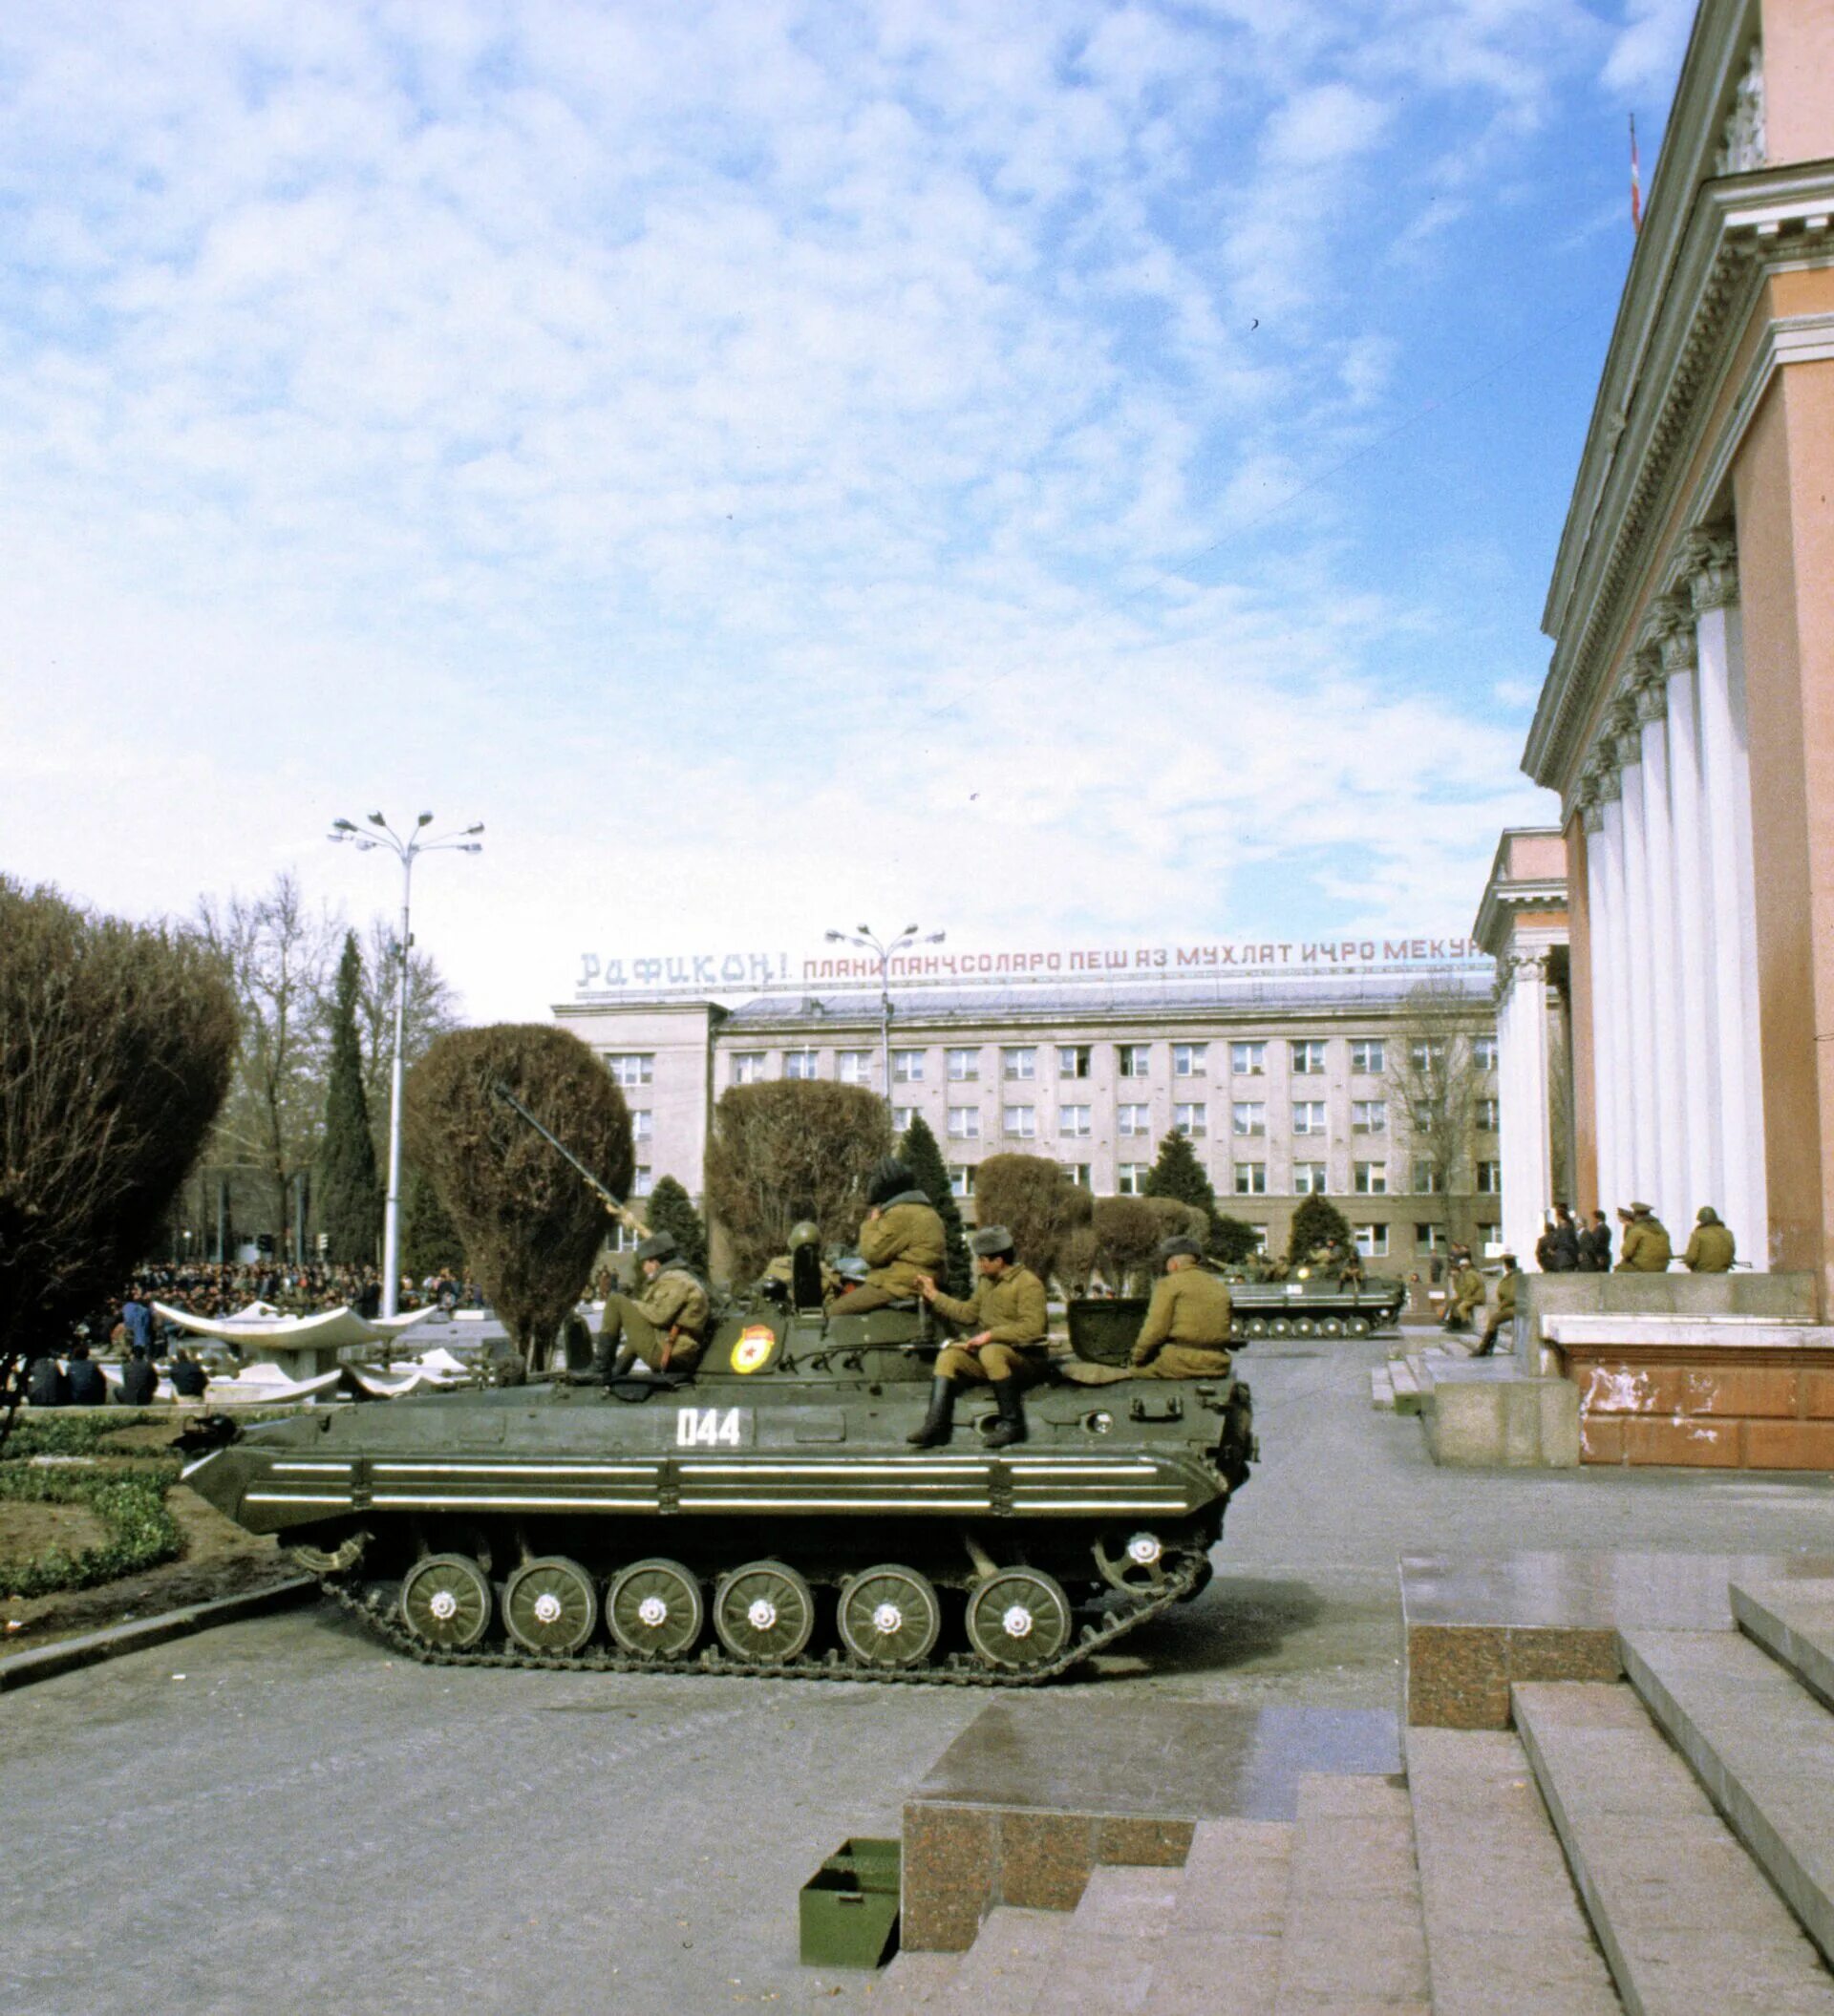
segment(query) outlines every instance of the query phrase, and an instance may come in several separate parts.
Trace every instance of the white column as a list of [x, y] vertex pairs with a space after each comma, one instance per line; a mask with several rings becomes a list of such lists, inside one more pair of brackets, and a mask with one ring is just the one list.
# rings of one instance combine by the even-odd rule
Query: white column
[[1717, 1207], [1737, 1237], [1740, 1255], [1759, 1269], [1768, 1266], [1768, 1225], [1759, 1019], [1749, 768], [1736, 558], [1729, 541], [1708, 541], [1700, 545], [1700, 567], [1690, 584], [1696, 617], [1697, 680], [1703, 792], [1711, 895], [1714, 996], [1717, 1041], [1716, 1061], [1723, 1145], [1725, 1196]]
[[1614, 1152], [1608, 1191], [1601, 1187], [1600, 1205], [1609, 1215], [1629, 1199], [1635, 1157], [1635, 1114], [1631, 1060], [1631, 1008], [1624, 817], [1621, 775], [1614, 767], [1601, 781], [1601, 791], [1610, 790], [1604, 804], [1603, 851], [1610, 926], [1608, 942], [1609, 1014], [1613, 1074], [1611, 1087]]
[[1712, 865], [1704, 803], [1694, 618], [1691, 605], [1664, 611], [1661, 649], [1667, 687], [1671, 806], [1674, 835], [1674, 901], [1680, 984], [1681, 1097], [1686, 1105], [1686, 1170], [1691, 1218], [1670, 1225], [1681, 1232], [1701, 1204], [1718, 1202], [1726, 1195], [1722, 1116], [1716, 1082], [1715, 948], [1711, 886]]
[[1545, 960], [1539, 953], [1508, 954], [1505, 963], [1505, 990], [1499, 1013], [1503, 1235], [1525, 1267], [1529, 1266], [1546, 1220], [1549, 1192]]
[[1653, 1056], [1653, 1097], [1658, 1118], [1657, 1158], [1653, 1173], [1653, 1190], [1647, 1193], [1666, 1225], [1676, 1228], [1691, 1221], [1695, 1206], [1688, 1201], [1685, 1060], [1681, 1049], [1681, 983], [1675, 916], [1667, 693], [1658, 656], [1639, 654], [1636, 698], [1644, 794], [1645, 881], [1649, 898], [1650, 1041]]
[[1588, 912], [1588, 948], [1590, 1008], [1589, 1029], [1591, 1050], [1593, 1135], [1598, 1202], [1603, 1209], [1615, 1179], [1616, 1153], [1615, 1086], [1617, 1073], [1610, 1006], [1610, 880], [1604, 835], [1605, 806], [1596, 794], [1586, 798], [1581, 809], [1586, 840]]
[[1629, 1023], [1624, 1031], [1628, 1081], [1631, 1105], [1631, 1159], [1625, 1176], [1634, 1198], [1654, 1203], [1660, 1161], [1660, 1116], [1653, 1039], [1653, 992], [1651, 955], [1652, 903], [1648, 877], [1647, 817], [1640, 735], [1632, 726], [1617, 735], [1623, 812], [1624, 966], [1628, 982]]

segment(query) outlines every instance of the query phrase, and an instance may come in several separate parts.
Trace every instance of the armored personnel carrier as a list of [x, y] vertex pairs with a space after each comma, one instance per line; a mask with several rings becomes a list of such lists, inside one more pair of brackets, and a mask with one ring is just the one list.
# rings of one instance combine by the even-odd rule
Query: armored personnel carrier
[[719, 1321], [693, 1382], [633, 1376], [609, 1386], [543, 1383], [322, 1410], [222, 1434], [183, 1474], [191, 1488], [251, 1532], [278, 1535], [333, 1597], [400, 1652], [430, 1662], [989, 1684], [1034, 1684], [1060, 1674], [1205, 1583], [1229, 1496], [1245, 1483], [1254, 1452], [1249, 1390], [1235, 1379], [1035, 1386], [1026, 1396], [1029, 1439], [994, 1452], [982, 1444], [992, 1407], [968, 1395], [947, 1448], [913, 1451], [905, 1438], [922, 1421], [938, 1336], [920, 1308], [836, 1316], [823, 1310], [819, 1253], [804, 1246], [774, 1294], [759, 1292]]
[[1261, 1338], [1366, 1336], [1382, 1329], [1396, 1327], [1406, 1300], [1406, 1284], [1397, 1278], [1378, 1276], [1342, 1278], [1319, 1267], [1300, 1266], [1286, 1281], [1230, 1281], [1235, 1335], [1244, 1341]]

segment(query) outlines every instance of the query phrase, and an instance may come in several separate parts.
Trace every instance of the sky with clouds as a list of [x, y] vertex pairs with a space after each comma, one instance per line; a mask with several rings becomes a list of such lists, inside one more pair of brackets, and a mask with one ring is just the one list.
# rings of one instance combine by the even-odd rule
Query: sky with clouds
[[325, 845], [330, 818], [382, 808], [487, 824], [485, 854], [431, 860], [416, 880], [416, 929], [479, 1017], [539, 1016], [572, 989], [582, 954], [815, 948], [830, 923], [944, 927], [962, 949], [1463, 930], [1501, 827], [1549, 813], [1516, 769], [1548, 650], [1537, 625], [1630, 247], [1625, 113], [1636, 111], [1647, 186], [1693, 10], [1674, 0], [1315, 0], [623, 4], [212, 0], [101, 10], [45, 0], [0, 22], [0, 868], [137, 917], [177, 911], [288, 868], [356, 918], [392, 900], [388, 862]]

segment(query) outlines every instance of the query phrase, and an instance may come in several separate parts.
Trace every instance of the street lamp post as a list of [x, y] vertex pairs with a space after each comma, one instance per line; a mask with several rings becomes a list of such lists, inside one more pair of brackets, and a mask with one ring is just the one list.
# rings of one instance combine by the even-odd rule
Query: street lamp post
[[397, 969], [390, 1100], [390, 1129], [383, 1254], [382, 1314], [391, 1317], [398, 1313], [401, 1127], [406, 1007], [411, 945], [411, 885], [414, 861], [419, 854], [435, 851], [481, 852], [482, 823], [433, 839], [419, 837], [435, 818], [431, 812], [422, 812], [406, 838], [393, 831], [380, 812], [373, 812], [364, 828], [341, 817], [333, 820], [330, 838], [335, 843], [351, 842], [361, 853], [380, 847], [394, 853], [401, 863], [403, 876], [400, 930], [395, 952]]
[[[825, 935], [828, 943], [848, 943], [872, 952], [877, 959], [881, 984], [882, 1078], [884, 1096], [889, 1107], [892, 1099], [889, 1042], [892, 1008], [888, 981], [890, 961], [895, 954], [919, 942], [919, 925], [908, 925], [891, 942], [883, 941], [863, 923], [853, 933], [830, 928]], [[928, 944], [945, 943], [946, 933], [938, 930], [923, 938], [921, 942]]]

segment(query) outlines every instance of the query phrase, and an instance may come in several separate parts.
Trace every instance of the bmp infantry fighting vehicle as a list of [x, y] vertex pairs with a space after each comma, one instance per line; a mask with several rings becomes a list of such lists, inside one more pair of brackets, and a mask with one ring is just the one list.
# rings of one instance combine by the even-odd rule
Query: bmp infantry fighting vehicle
[[431, 1662], [1021, 1685], [1056, 1676], [1205, 1583], [1228, 1498], [1246, 1480], [1253, 1451], [1249, 1391], [1233, 1378], [1034, 1387], [1027, 1395], [1028, 1440], [994, 1452], [982, 1442], [992, 1407], [965, 1402], [948, 1447], [913, 1452], [906, 1438], [922, 1420], [940, 1336], [918, 1307], [837, 1315], [824, 1309], [819, 1250], [803, 1244], [775, 1295], [759, 1292], [717, 1320], [694, 1379], [626, 1377], [606, 1386], [553, 1382], [316, 1411], [238, 1432], [185, 1470], [191, 1488], [252, 1532], [279, 1535], [339, 1602], [402, 1652]]
[[1230, 1281], [1235, 1337], [1244, 1342], [1260, 1338], [1365, 1336], [1396, 1326], [1406, 1299], [1406, 1284], [1393, 1277], [1344, 1277], [1317, 1266], [1301, 1266], [1288, 1280]]

